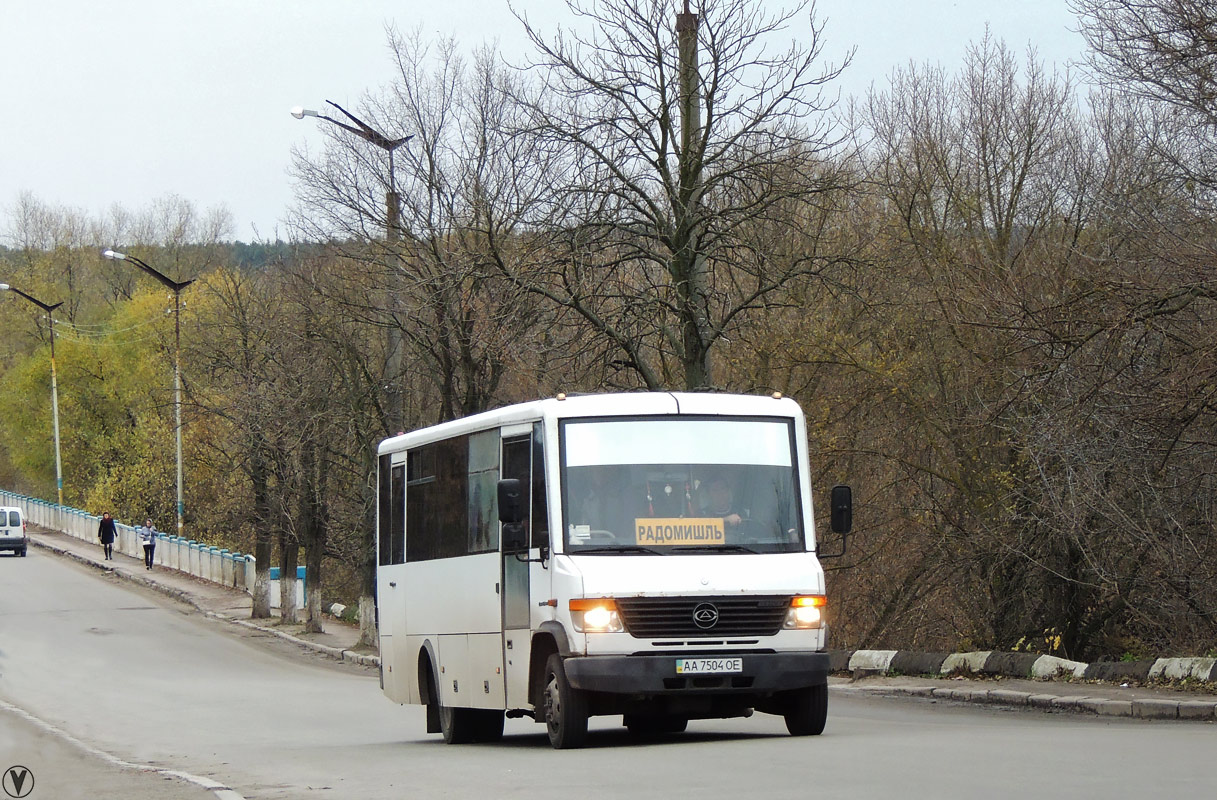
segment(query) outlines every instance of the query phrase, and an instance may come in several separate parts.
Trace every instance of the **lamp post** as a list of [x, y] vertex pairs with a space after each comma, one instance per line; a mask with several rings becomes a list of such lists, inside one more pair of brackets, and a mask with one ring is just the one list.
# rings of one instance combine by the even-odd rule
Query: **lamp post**
[[[389, 138], [332, 101], [325, 101], [344, 115], [354, 124], [350, 124], [317, 111], [297, 106], [290, 110], [291, 115], [297, 119], [316, 117], [345, 130], [386, 151], [389, 161], [388, 190], [386, 194], [386, 237], [390, 272], [395, 277], [400, 275], [397, 260], [396, 244], [400, 238], [400, 198], [395, 188], [394, 151], [412, 139], [413, 135], [397, 138]], [[387, 421], [389, 434], [404, 429], [404, 417], [402, 395], [398, 383], [401, 366], [401, 334], [396, 324], [389, 324], [387, 328], [387, 353], [385, 369], [389, 382], [387, 389]], [[395, 287], [390, 302], [396, 311], [397, 292]]]
[[148, 274], [154, 277], [173, 291], [174, 297], [175, 338], [174, 367], [176, 458], [177, 522], [177, 534], [180, 538], [183, 534], [184, 521], [183, 466], [182, 441], [180, 345], [180, 292], [195, 281], [189, 280], [182, 282], [174, 281], [138, 258], [108, 248], [101, 254], [106, 258], [116, 260], [129, 261]]
[[50, 331], [50, 351], [53, 429], [55, 456], [56, 480], [58, 504], [63, 506], [63, 487], [57, 383], [54, 342], [54, 327], [53, 310], [61, 306], [62, 302], [48, 305], [28, 294], [5, 283], [0, 283], [0, 291], [11, 291], [38, 306], [46, 312]]

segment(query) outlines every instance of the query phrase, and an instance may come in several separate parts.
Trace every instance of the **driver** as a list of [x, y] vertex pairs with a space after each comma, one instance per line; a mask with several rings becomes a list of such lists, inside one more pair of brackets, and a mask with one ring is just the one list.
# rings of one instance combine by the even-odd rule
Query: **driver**
[[721, 477], [716, 477], [709, 480], [706, 485], [703, 506], [704, 512], [710, 516], [723, 518], [725, 525], [729, 527], [738, 526], [744, 518], [736, 507], [733, 489], [727, 480]]
[[586, 468], [588, 481], [585, 485], [578, 503], [580, 521], [589, 525], [594, 530], [600, 530], [616, 533], [628, 532], [632, 527], [625, 519], [622, 494], [614, 467], [601, 465]]

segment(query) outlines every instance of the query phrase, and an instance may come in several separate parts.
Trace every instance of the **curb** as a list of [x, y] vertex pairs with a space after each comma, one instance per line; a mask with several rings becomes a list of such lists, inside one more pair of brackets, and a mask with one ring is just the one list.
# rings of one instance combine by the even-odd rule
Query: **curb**
[[329, 646], [303, 639], [277, 629], [260, 625], [247, 620], [238, 619], [218, 612], [204, 611], [207, 617], [227, 622], [249, 629], [270, 634], [289, 642], [325, 655], [336, 660], [346, 661], [370, 667], [380, 667], [380, 656], [358, 653], [352, 650]]
[[923, 653], [883, 650], [859, 650], [855, 651], [830, 651], [830, 667], [833, 672], [899, 673], [904, 675], [968, 672], [983, 675], [1022, 678], [1054, 678], [1061, 677], [1118, 682], [1166, 679], [1181, 680], [1191, 679], [1203, 682], [1217, 682], [1217, 658], [1206, 657], [1184, 658], [1164, 658], [1131, 662], [1099, 662], [1091, 664], [1077, 662], [1046, 655], [993, 651], [965, 653]]
[[937, 687], [927, 686], [912, 686], [839, 687], [841, 691], [859, 693], [891, 695], [901, 695], [909, 697], [1038, 709], [1044, 711], [1063, 711], [1089, 713], [1101, 716], [1126, 717], [1148, 720], [1176, 720], [1206, 722], [1217, 722], [1217, 701], [1146, 699], [1120, 700], [1100, 697], [1042, 694], [1011, 690], [981, 689], [966, 687]]
[[[1141, 681], [1160, 679], [1192, 679], [1209, 682], [1217, 681], [1217, 658], [1173, 658], [1128, 662], [1104, 662], [1089, 664], [1033, 654], [986, 651], [954, 654], [872, 650], [830, 651], [830, 670], [835, 673], [848, 672], [856, 677], [929, 674], [946, 675], [962, 672], [986, 676], [1031, 679], [1072, 678], [1106, 682]], [[1114, 699], [1081, 694], [1061, 695], [1001, 689], [925, 685], [921, 686], [878, 685], [841, 687], [843, 691], [894, 695], [1031, 708], [1049, 711], [1068, 711], [1151, 720], [1217, 721], [1217, 700], [1181, 699]]]
[[124, 573], [68, 550], [31, 538], [30, 543], [82, 564], [156, 591], [171, 598], [189, 605], [207, 617], [269, 634], [335, 659], [372, 667], [380, 667], [380, 656], [360, 653], [351, 650], [328, 646], [297, 637], [277, 629], [205, 609], [199, 605], [189, 593], [146, 578], [141, 575]]

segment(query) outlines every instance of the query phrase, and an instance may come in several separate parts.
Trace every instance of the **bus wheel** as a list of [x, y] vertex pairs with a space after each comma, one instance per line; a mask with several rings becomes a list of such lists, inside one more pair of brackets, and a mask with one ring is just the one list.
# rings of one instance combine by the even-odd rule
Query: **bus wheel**
[[684, 717], [664, 715], [628, 714], [623, 716], [623, 723], [632, 735], [643, 738], [680, 733], [687, 729], [688, 719]]
[[551, 654], [546, 664], [543, 705], [548, 734], [552, 746], [556, 749], [570, 749], [580, 747], [586, 738], [589, 718], [587, 699], [583, 692], [571, 687], [566, 677], [562, 659], [558, 654]]
[[[463, 744], [483, 740], [479, 735], [482, 731], [481, 721], [478, 709], [458, 708], [441, 705], [439, 708], [440, 722], [444, 740], [447, 744]], [[499, 734], [501, 738], [501, 729]]]
[[440, 727], [445, 743], [450, 744], [462, 744], [475, 741], [478, 730], [478, 720], [477, 711], [473, 709], [452, 707], [442, 704], [439, 698], [438, 682], [433, 675], [434, 701], [437, 707]]
[[816, 735], [822, 734], [826, 723], [828, 700], [828, 688], [827, 683], [790, 692], [789, 705], [784, 717], [789, 734], [797, 736]]
[[462, 744], [474, 741], [476, 737], [476, 719], [474, 709], [458, 708], [440, 705], [439, 710], [440, 722], [444, 740], [447, 744]]

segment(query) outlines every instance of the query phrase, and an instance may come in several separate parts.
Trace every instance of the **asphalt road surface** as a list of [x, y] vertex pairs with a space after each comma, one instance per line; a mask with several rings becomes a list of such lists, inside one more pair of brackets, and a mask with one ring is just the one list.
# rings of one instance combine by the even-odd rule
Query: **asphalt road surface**
[[0, 557], [0, 770], [23, 764], [37, 779], [31, 800], [71, 797], [242, 798], [564, 798], [784, 798], [809, 795], [920, 798], [982, 796], [986, 798], [1211, 796], [1217, 779], [1217, 727], [1210, 723], [1156, 722], [831, 694], [828, 728], [821, 737], [790, 738], [778, 717], [692, 722], [688, 732], [657, 743], [633, 740], [615, 718], [594, 718], [587, 749], [551, 751], [542, 728], [529, 720], [508, 720], [502, 743], [451, 747], [424, 731], [422, 708], [395, 706], [381, 695], [375, 671], [323, 659], [271, 637], [203, 617], [186, 607], [34, 549], [26, 559]]

